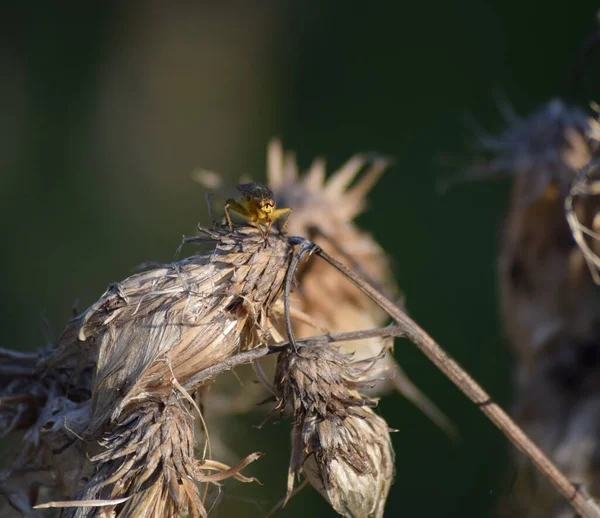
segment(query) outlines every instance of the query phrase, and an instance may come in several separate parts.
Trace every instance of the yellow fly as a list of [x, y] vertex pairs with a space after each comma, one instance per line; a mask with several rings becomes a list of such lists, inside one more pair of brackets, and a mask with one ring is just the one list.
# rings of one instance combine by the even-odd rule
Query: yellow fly
[[[233, 230], [230, 211], [236, 212], [245, 218], [248, 222], [257, 227], [263, 237], [267, 240], [268, 233], [273, 223], [282, 216], [291, 212], [292, 208], [277, 208], [273, 196], [273, 192], [267, 187], [259, 183], [248, 183], [238, 185], [237, 188], [242, 194], [241, 200], [237, 201], [232, 198], [228, 199], [225, 206], [225, 214], [229, 228]], [[287, 225], [287, 218], [282, 229]], [[261, 225], [265, 224], [266, 228]]]

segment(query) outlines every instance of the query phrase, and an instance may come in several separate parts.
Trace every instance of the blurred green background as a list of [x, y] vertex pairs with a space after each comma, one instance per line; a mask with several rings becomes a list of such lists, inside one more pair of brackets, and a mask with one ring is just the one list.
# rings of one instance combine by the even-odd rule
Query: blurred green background
[[[182, 234], [193, 234], [197, 222], [209, 222], [202, 189], [189, 178], [192, 170], [199, 166], [223, 172], [232, 180], [245, 173], [259, 179], [264, 175], [266, 142], [279, 135], [305, 168], [317, 154], [325, 156], [332, 171], [354, 152], [374, 150], [394, 156], [397, 161], [372, 192], [370, 211], [360, 219], [390, 254], [410, 312], [503, 406], [511, 403], [511, 362], [497, 319], [495, 264], [509, 181], [461, 183], [442, 196], [437, 187], [441, 179], [459, 175], [475, 156], [471, 117], [493, 132], [504, 127], [493, 92], [501, 89], [522, 115], [557, 95], [564, 95], [578, 49], [595, 27], [595, 1], [537, 4], [511, 0], [443, 2], [380, 2], [351, 9], [348, 3], [301, 1], [267, 2], [155, 2], [78, 3], [61, 9], [46, 2], [4, 2], [0, 19], [0, 219], [2, 223], [1, 346], [35, 350], [46, 342], [40, 324], [46, 318], [56, 338], [75, 304], [81, 310], [99, 297], [110, 282], [121, 280], [143, 261], [172, 261]], [[464, 441], [456, 446], [399, 395], [382, 400], [381, 411], [396, 432], [397, 477], [389, 497], [386, 516], [490, 517], [500, 496], [510, 493], [514, 478], [507, 445], [499, 432], [410, 345], [398, 342], [397, 357], [414, 380], [457, 423]], [[268, 425], [257, 431], [261, 416], [238, 422], [224, 439], [239, 458], [258, 449], [268, 454], [248, 470], [266, 483], [263, 487], [228, 484], [215, 516], [262, 516], [285, 491], [285, 473], [289, 448], [286, 426]], [[333, 516], [326, 503], [310, 488], [290, 502], [278, 516]], [[583, 104], [597, 97], [598, 67], [592, 67], [576, 97]]]

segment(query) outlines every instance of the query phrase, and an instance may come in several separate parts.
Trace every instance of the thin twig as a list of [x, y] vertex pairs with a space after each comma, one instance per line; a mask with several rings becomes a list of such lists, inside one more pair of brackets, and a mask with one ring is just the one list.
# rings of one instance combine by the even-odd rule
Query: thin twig
[[[185, 389], [191, 392], [195, 390], [201, 383], [218, 375], [239, 365], [253, 362], [268, 355], [281, 352], [294, 344], [290, 341], [269, 345], [261, 346], [253, 349], [233, 356], [199, 372], [187, 380], [183, 385]], [[333, 333], [310, 337], [305, 339], [296, 340], [296, 346], [341, 342], [346, 341], [362, 340], [375, 337], [399, 337], [405, 335], [399, 326], [390, 325], [384, 327], [367, 330], [356, 331], [343, 333]]]
[[334, 251], [337, 256], [343, 258], [346, 263], [355, 271], [358, 273], [381, 292], [391, 299], [389, 292], [377, 281], [360, 265], [358, 260], [349, 252], [343, 247], [339, 240], [325, 232], [319, 227], [313, 227], [308, 231], [312, 234], [325, 240]]
[[284, 316], [286, 331], [289, 340], [295, 352], [298, 353], [298, 346], [296, 341], [291, 319], [290, 298], [291, 289], [295, 278], [295, 274], [299, 262], [304, 253], [311, 252], [314, 248], [315, 245], [310, 241], [300, 238], [290, 238], [290, 244], [301, 244], [300, 248], [297, 253], [293, 256], [287, 271], [284, 288]]
[[[291, 244], [303, 244], [297, 254], [314, 253], [331, 264], [389, 314], [396, 322], [406, 337], [414, 344], [494, 423], [515, 446], [526, 455], [541, 472], [568, 501], [573, 508], [584, 518], [600, 518], [600, 509], [593, 500], [586, 498], [579, 488], [574, 485], [508, 415], [458, 363], [454, 360], [421, 328], [396, 305], [357, 274], [326, 253], [316, 245], [308, 246], [307, 241], [300, 238], [290, 238]], [[297, 257], [296, 264], [301, 258]]]
[[592, 249], [586, 240], [585, 235], [597, 240], [598, 239], [594, 232], [586, 227], [578, 218], [574, 206], [574, 201], [576, 196], [591, 196], [598, 195], [598, 180], [590, 184], [589, 182], [591, 175], [599, 169], [600, 165], [598, 161], [592, 161], [584, 168], [579, 173], [573, 183], [569, 193], [565, 199], [565, 210], [567, 222], [570, 226], [572, 234], [584, 257], [593, 279], [596, 284], [600, 284], [600, 258]]

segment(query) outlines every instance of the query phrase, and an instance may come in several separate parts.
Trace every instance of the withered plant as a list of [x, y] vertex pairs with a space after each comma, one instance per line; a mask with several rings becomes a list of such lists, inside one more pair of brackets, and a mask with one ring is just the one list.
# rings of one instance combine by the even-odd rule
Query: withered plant
[[[305, 172], [301, 172], [294, 153], [283, 149], [281, 142], [275, 139], [269, 143], [267, 151], [267, 183], [279, 207], [293, 207], [292, 215], [285, 222], [286, 231], [291, 235], [309, 239], [325, 251], [338, 257], [341, 262], [359, 272], [389, 296], [397, 297], [400, 291], [393, 276], [390, 259], [371, 234], [359, 228], [354, 219], [367, 209], [367, 195], [390, 164], [390, 159], [374, 153], [357, 154], [348, 159], [341, 167], [327, 177], [325, 159], [317, 158]], [[388, 317], [382, 309], [356, 287], [347, 282], [321, 261], [309, 257], [300, 265], [298, 273], [298, 289], [292, 293], [293, 327], [297, 337], [308, 337], [318, 332], [341, 332], [354, 328], [365, 329], [377, 327], [385, 323]], [[457, 432], [450, 421], [412, 382], [394, 358], [389, 343], [377, 337], [339, 344], [343, 351], [353, 353], [356, 360], [379, 357], [373, 368], [388, 372], [374, 386], [365, 390], [374, 395], [381, 395], [395, 389], [405, 396], [451, 437], [456, 438]], [[195, 178], [208, 189], [223, 188], [223, 180], [219, 174], [204, 171]], [[235, 410], [245, 409], [256, 401], [254, 395], [251, 399], [231, 405]], [[264, 368], [269, 372], [275, 369], [268, 361]], [[278, 329], [283, 336], [281, 325]]]
[[[204, 423], [203, 399], [210, 384], [223, 372], [277, 353], [279, 357], [273, 388], [278, 410], [291, 413], [293, 436], [287, 498], [293, 490], [295, 476], [302, 476], [324, 495], [336, 512], [350, 518], [382, 518], [393, 475], [393, 453], [387, 423], [372, 410], [376, 403], [363, 392], [381, 369], [373, 367], [389, 352], [384, 348], [368, 358], [357, 359], [331, 344], [404, 336], [420, 348], [531, 460], [582, 517], [600, 517], [600, 510], [574, 486], [475, 381], [374, 283], [332, 256], [337, 255], [347, 261], [355, 254], [351, 249], [331, 254], [304, 237], [288, 237], [275, 228], [264, 238], [262, 231], [246, 224], [232, 229], [217, 224], [213, 230], [200, 229], [200, 236], [185, 241], [206, 249], [175, 263], [153, 267], [111, 286], [97, 302], [70, 322], [56, 343], [35, 356], [2, 351], [0, 407], [0, 427], [14, 439], [17, 453], [6, 459], [0, 489], [7, 502], [25, 516], [40, 516], [39, 508], [57, 508], [68, 517], [145, 517], [208, 516], [223, 479], [229, 478], [248, 483], [254, 479], [240, 472], [260, 456], [254, 452], [230, 467], [212, 457], [209, 431], [204, 424], [198, 434], [193, 421]], [[302, 318], [306, 311], [295, 309], [292, 293], [302, 291], [304, 275], [296, 275], [312, 254], [339, 272], [395, 322], [384, 328], [321, 333], [307, 338], [297, 337], [292, 320]]]
[[394, 467], [394, 456], [388, 427], [384, 419], [374, 413], [375, 401], [364, 397], [360, 392], [369, 386], [374, 358], [360, 362], [353, 360], [351, 355], [339, 351], [336, 346], [314, 342], [296, 351], [289, 349], [279, 354], [275, 382], [279, 406], [283, 410], [290, 404], [294, 420], [292, 435], [292, 450], [288, 478], [287, 499], [292, 494], [295, 476], [303, 472], [309, 481], [330, 503], [339, 514], [346, 516], [382, 516], [386, 497], [393, 479]]
[[[185, 510], [191, 516], [206, 516], [198, 483], [218, 481], [224, 474], [210, 474], [213, 469], [247, 482], [238, 469], [223, 466], [211, 460], [208, 446], [200, 461], [195, 459], [194, 416], [202, 418], [198, 405], [182, 385], [192, 376], [240, 351], [253, 348], [267, 339], [271, 305], [279, 298], [291, 249], [282, 237], [273, 236], [267, 249], [255, 229], [243, 228], [230, 235], [225, 230], [205, 231], [203, 236], [188, 241], [209, 246], [209, 251], [137, 274], [109, 287], [105, 294], [84, 313], [71, 321], [55, 346], [25, 370], [18, 371], [4, 392], [10, 398], [1, 410], [12, 419], [12, 429], [31, 427], [24, 437], [25, 449], [13, 463], [17, 470], [41, 470], [67, 437], [80, 454], [91, 457], [66, 481], [61, 478], [62, 463], [50, 463], [48, 476], [66, 487], [60, 496], [96, 503], [66, 511], [65, 516], [111, 516], [118, 512], [119, 516], [174, 516]], [[62, 383], [52, 391], [41, 389], [58, 377]], [[190, 392], [201, 398], [203, 387], [196, 387]], [[51, 412], [56, 406], [63, 407], [61, 413]], [[28, 416], [36, 421], [18, 422]], [[28, 487], [22, 487], [22, 493], [32, 493]]]
[[[598, 146], [599, 127], [597, 121], [578, 108], [555, 98], [528, 117], [519, 118], [505, 105], [508, 128], [498, 136], [480, 135], [481, 144], [491, 156], [487, 161], [474, 167], [472, 172], [479, 176], [508, 174], [513, 178], [512, 193], [503, 233], [498, 272], [500, 300], [505, 333], [516, 357], [515, 381], [517, 393], [514, 415], [520, 425], [555, 462], [571, 481], [580, 485], [596, 497], [600, 497], [600, 472], [594, 457], [600, 450], [600, 367], [597, 343], [600, 336], [600, 296], [587, 267], [585, 257], [573, 238], [564, 210], [565, 203], [569, 204], [571, 225], [576, 221], [579, 229], [591, 227], [599, 207], [597, 199], [583, 198], [574, 206], [569, 191], [580, 169], [589, 163]], [[568, 507], [544, 479], [533, 472], [528, 461], [520, 456], [516, 458], [518, 476], [510, 495], [502, 505], [505, 516], [558, 517], [569, 515]]]

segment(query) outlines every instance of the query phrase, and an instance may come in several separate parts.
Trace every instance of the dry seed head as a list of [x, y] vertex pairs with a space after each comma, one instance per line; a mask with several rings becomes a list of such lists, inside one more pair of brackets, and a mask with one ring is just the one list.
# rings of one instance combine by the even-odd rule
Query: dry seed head
[[197, 484], [200, 471], [194, 455], [195, 440], [193, 430], [193, 420], [189, 411], [182, 403], [164, 406], [154, 403], [147, 403], [138, 407], [134, 413], [119, 420], [108, 434], [100, 441], [103, 451], [90, 459], [96, 467], [93, 476], [79, 496], [78, 500], [114, 500], [124, 497], [132, 497], [124, 503], [96, 508], [71, 508], [66, 510], [64, 518], [104, 517], [117, 516], [122, 518], [139, 516], [158, 517], [174, 517], [186, 509], [191, 518], [206, 515]]
[[[473, 168], [474, 172], [485, 174], [508, 173], [515, 177], [510, 208], [506, 221], [499, 267], [501, 305], [507, 334], [521, 361], [534, 356], [561, 334], [585, 338], [594, 324], [597, 302], [582, 256], [575, 246], [564, 213], [564, 199], [577, 171], [589, 161], [596, 146], [597, 123], [576, 108], [567, 106], [561, 100], [554, 100], [527, 118], [511, 120], [511, 125], [500, 137], [485, 137], [481, 139], [483, 146], [494, 155], [485, 165]], [[582, 218], [587, 221], [590, 215], [589, 207], [582, 206], [578, 209]], [[587, 306], [579, 303], [583, 297], [589, 299]]]
[[[306, 173], [301, 175], [293, 153], [284, 151], [279, 140], [273, 140], [268, 147], [267, 180], [278, 206], [291, 207], [294, 213], [285, 221], [287, 234], [308, 238], [349, 267], [361, 273], [391, 297], [398, 292], [391, 270], [389, 259], [370, 234], [360, 229], [352, 220], [366, 208], [366, 196], [389, 164], [386, 158], [373, 155], [355, 155], [327, 179], [324, 160], [317, 158]], [[387, 316], [372, 300], [323, 262], [310, 258], [300, 268], [298, 277], [300, 288], [292, 294], [293, 322], [295, 335], [300, 338], [323, 332], [340, 332], [378, 327], [387, 320]], [[380, 394], [394, 388], [405, 396], [450, 435], [456, 435], [453, 425], [412, 382], [396, 362], [391, 353], [382, 356], [377, 367], [388, 370], [389, 375], [368, 392]], [[388, 344], [379, 337], [343, 343], [342, 349], [354, 353], [357, 360], [377, 356]], [[212, 171], [198, 170], [192, 176], [209, 190], [220, 189], [224, 185], [221, 177]], [[281, 325], [278, 330], [282, 338], [285, 334]], [[351, 185], [361, 171], [366, 168], [365, 172]]]
[[[182, 383], [198, 372], [269, 338], [271, 307], [279, 297], [292, 250], [285, 238], [272, 232], [268, 247], [257, 229], [245, 227], [230, 234], [227, 230], [205, 231], [201, 237], [188, 240], [209, 250], [168, 265], [159, 266], [135, 275], [109, 287], [105, 294], [79, 317], [70, 322], [56, 348], [51, 348], [40, 362], [15, 357], [5, 368], [16, 372], [13, 381], [0, 385], [2, 396], [15, 396], [14, 405], [0, 413], [1, 431], [10, 431], [10, 427], [26, 429], [27, 455], [21, 455], [12, 464], [12, 471], [0, 483], [6, 489], [23, 480], [23, 489], [11, 500], [34, 516], [31, 506], [39, 485], [56, 487], [56, 475], [64, 486], [52, 499], [42, 492], [42, 500], [59, 500], [84, 497], [129, 498], [116, 509], [119, 516], [174, 516], [186, 509], [190, 516], [203, 511], [198, 504], [196, 481], [215, 481], [230, 476], [247, 481], [238, 470], [257, 456], [250, 456], [239, 466], [231, 468], [204, 458], [200, 467], [193, 457], [194, 439], [187, 394], [183, 405]], [[74, 516], [112, 516], [115, 506], [78, 509]], [[45, 472], [45, 481], [20, 476], [24, 468]], [[74, 456], [74, 469], [63, 475], [65, 454]], [[83, 475], [92, 477], [87, 488], [78, 487]], [[87, 460], [97, 453], [97, 440], [105, 448], [91, 462]], [[226, 471], [210, 478], [204, 469]]]
[[367, 377], [376, 358], [353, 363], [351, 354], [340, 352], [337, 346], [324, 345], [305, 346], [299, 349], [299, 355], [287, 350], [279, 355], [275, 377], [275, 387], [283, 406], [291, 404], [295, 416], [315, 416], [322, 418], [333, 415], [341, 416], [353, 411], [354, 407], [375, 406], [374, 400], [360, 396], [359, 390], [370, 387], [373, 381]]
[[212, 250], [192, 256], [183, 260], [134, 275], [110, 287], [103, 296], [75, 321], [62, 338], [70, 348], [74, 339], [97, 348], [97, 363], [92, 402], [92, 421], [89, 434], [104, 433], [104, 426], [117, 418], [130, 405], [137, 406], [147, 399], [154, 400], [169, 397], [172, 387], [168, 381], [173, 377], [182, 384], [194, 374], [221, 361], [236, 352], [252, 348], [267, 337], [271, 306], [279, 297], [291, 251], [286, 239], [276, 234], [271, 235], [268, 247], [256, 228], [243, 227], [231, 235], [226, 229], [208, 233], [192, 242], [212, 245]]
[[[363, 155], [355, 155], [327, 180], [324, 160], [317, 159], [305, 174], [301, 176], [293, 153], [284, 153], [280, 143], [274, 140], [269, 146], [267, 179], [279, 206], [293, 207], [294, 212], [287, 225], [287, 232], [291, 235], [306, 237], [350, 267], [363, 272], [389, 293], [395, 294], [397, 290], [387, 256], [370, 234], [358, 228], [352, 220], [366, 208], [366, 195], [390, 163], [382, 157], [370, 158]], [[293, 303], [295, 308], [310, 316], [314, 324], [297, 321], [294, 328], [299, 338], [315, 335], [315, 325], [333, 332], [372, 328], [381, 325], [386, 319], [386, 315], [370, 299], [323, 262], [312, 257], [299, 273], [302, 288], [294, 294]], [[382, 348], [381, 339], [370, 339], [357, 343], [349, 343], [343, 347], [356, 352], [358, 358], [367, 358], [378, 354]], [[354, 185], [349, 186], [366, 165], [368, 169]]]
[[[92, 371], [91, 367], [76, 369], [74, 361], [66, 361], [55, 369], [38, 368], [40, 353], [25, 353], [2, 350], [0, 366], [0, 393], [2, 401], [0, 408], [0, 432], [3, 437], [7, 436], [9, 447], [4, 449], [2, 463], [4, 469], [0, 475], [0, 493], [7, 498], [0, 505], [0, 516], [12, 516], [15, 508], [25, 516], [41, 516], [31, 508], [40, 500], [49, 500], [56, 496], [74, 496], [75, 488], [86, 460], [84, 443], [74, 440], [76, 436], [82, 434], [89, 423], [89, 400]], [[10, 506], [11, 510], [3, 508], [5, 503]]]
[[[360, 229], [352, 220], [366, 209], [368, 193], [389, 165], [389, 160], [381, 156], [360, 154], [352, 157], [326, 180], [325, 160], [316, 159], [306, 173], [300, 174], [294, 153], [284, 151], [280, 142], [274, 139], [268, 146], [268, 182], [279, 205], [294, 208], [287, 224], [287, 232], [292, 235], [308, 238], [348, 267], [362, 274], [389, 296], [396, 296], [399, 290], [392, 273], [389, 258], [370, 234]], [[343, 332], [353, 330], [375, 328], [384, 324], [388, 317], [372, 300], [323, 261], [311, 256], [298, 271], [299, 287], [292, 295], [292, 306], [303, 318], [294, 318], [294, 332], [298, 338], [308, 337], [325, 330], [329, 332]], [[453, 425], [412, 382], [389, 353], [380, 356], [375, 369], [388, 371], [388, 375], [368, 393], [380, 394], [396, 388], [450, 436], [456, 434]], [[353, 352], [357, 361], [377, 356], [388, 346], [382, 338], [370, 338], [341, 344], [342, 351]]]
[[493, 156], [486, 163], [471, 167], [471, 173], [480, 176], [491, 176], [499, 174], [508, 174], [516, 176], [518, 180], [514, 194], [516, 203], [527, 205], [543, 195], [549, 184], [553, 183], [564, 196], [567, 192], [577, 170], [587, 164], [596, 145], [599, 132], [598, 123], [576, 107], [568, 106], [559, 99], [555, 99], [526, 118], [519, 118], [511, 114], [508, 118], [509, 127], [499, 136], [479, 135], [480, 145]]
[[279, 355], [275, 384], [282, 410], [289, 404], [293, 410], [292, 452], [288, 477], [288, 498], [293, 489], [294, 478], [302, 471], [308, 480], [330, 503], [338, 513], [349, 518], [381, 518], [394, 473], [394, 456], [387, 423], [373, 412], [374, 401], [362, 396], [358, 390], [370, 384], [366, 376], [376, 358], [370, 361], [352, 362], [350, 355], [342, 353], [333, 345], [316, 345], [301, 348], [299, 354], [284, 352]]
[[392, 483], [394, 474], [394, 457], [387, 423], [370, 408], [363, 408], [360, 412], [348, 416], [342, 420], [334, 418], [325, 420], [318, 423], [312, 447], [309, 445], [303, 470], [311, 484], [325, 497], [339, 514], [349, 518], [382, 518], [388, 493]]
[[[524, 430], [553, 460], [572, 482], [584, 484], [587, 489], [598, 488], [594, 457], [598, 442], [591, 430], [598, 430], [598, 405], [592, 404], [599, 387], [595, 346], [600, 320], [600, 299], [582, 255], [572, 236], [564, 210], [570, 187], [581, 168], [588, 164], [597, 147], [598, 124], [578, 109], [555, 100], [527, 118], [512, 120], [510, 128], [500, 138], [484, 138], [483, 145], [495, 155], [480, 171], [485, 173], [506, 172], [514, 175], [511, 203], [506, 221], [499, 264], [500, 295], [505, 331], [517, 355], [517, 401], [513, 414]], [[510, 500], [507, 516], [523, 516], [524, 508], [528, 517], [562, 516], [566, 509], [564, 501], [546, 481], [531, 469], [531, 465], [519, 456], [519, 480]], [[598, 203], [588, 199], [576, 204], [575, 213], [580, 221], [591, 227]]]
[[90, 459], [96, 467], [93, 476], [79, 496], [78, 500], [97, 501], [116, 501], [120, 503], [98, 507], [68, 508], [64, 514], [65, 518], [113, 517], [128, 518], [173, 518], [184, 515], [190, 518], [207, 518], [206, 502], [201, 495], [202, 485], [210, 482], [215, 483], [229, 477], [245, 482], [254, 481], [240, 474], [241, 469], [257, 458], [258, 454], [252, 455], [233, 468], [207, 460], [199, 461], [195, 458], [195, 442], [192, 410], [187, 401], [175, 397], [165, 404], [149, 402], [140, 406], [130, 416], [124, 416], [100, 442], [103, 451]]

